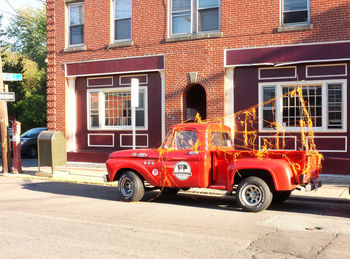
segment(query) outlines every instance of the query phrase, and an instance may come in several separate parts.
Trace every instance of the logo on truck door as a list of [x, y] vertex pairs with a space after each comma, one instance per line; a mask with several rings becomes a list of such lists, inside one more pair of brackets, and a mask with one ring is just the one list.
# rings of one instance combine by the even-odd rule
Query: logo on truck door
[[175, 165], [173, 175], [178, 179], [182, 181], [187, 180], [192, 174], [190, 165], [186, 162], [184, 161], [180, 161], [182, 162], [179, 162]]

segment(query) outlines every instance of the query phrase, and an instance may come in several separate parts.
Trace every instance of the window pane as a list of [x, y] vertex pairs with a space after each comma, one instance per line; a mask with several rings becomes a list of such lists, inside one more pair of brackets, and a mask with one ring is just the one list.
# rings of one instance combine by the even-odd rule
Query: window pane
[[144, 108], [144, 94], [141, 90], [139, 93], [139, 107], [137, 108]]
[[329, 84], [328, 87], [328, 128], [342, 128], [342, 88], [341, 84]]
[[98, 93], [91, 93], [90, 96], [90, 127], [99, 127], [99, 100]]
[[82, 18], [84, 17], [83, 10], [83, 6], [81, 5], [79, 6], [73, 6], [69, 8], [70, 20], [70, 25], [72, 25], [83, 24], [84, 19]]
[[145, 125], [145, 120], [144, 111], [142, 110], [137, 110], [136, 113], [136, 126], [140, 127], [144, 127]]
[[225, 147], [231, 147], [232, 145], [229, 134], [228, 133], [220, 132], [211, 132], [210, 137], [210, 143], [212, 146]]
[[217, 7], [219, 5], [219, 1], [217, 0], [199, 0], [199, 8]]
[[298, 11], [296, 12], [288, 12], [284, 13], [283, 22], [284, 24], [291, 23], [296, 23], [307, 22], [308, 20], [308, 12], [306, 11]]
[[272, 128], [275, 121], [275, 114], [273, 110], [264, 110], [263, 113], [263, 127], [266, 128]]
[[115, 23], [115, 40], [130, 39], [131, 39], [131, 19], [124, 19], [122, 20], [116, 20]]
[[214, 8], [210, 9], [201, 10], [198, 12], [199, 18], [199, 26], [198, 30], [201, 31], [207, 31], [218, 30], [219, 28], [219, 9], [217, 8]]
[[[264, 87], [263, 92], [263, 101], [264, 103], [270, 100], [275, 98], [275, 87]], [[274, 101], [272, 101], [263, 105], [266, 107], [270, 107], [274, 106]]]
[[284, 11], [304, 10], [307, 9], [307, 0], [284, 0]]
[[173, 0], [172, 3], [172, 12], [183, 11], [192, 9], [191, 8], [191, 0]]
[[83, 25], [79, 25], [77, 26], [71, 26], [70, 29], [70, 45], [79, 44], [85, 43], [84, 42], [84, 27]]
[[[263, 100], [264, 104], [262, 110], [263, 108], [263, 127], [266, 128], [272, 128], [274, 127], [275, 119], [275, 100], [273, 100], [275, 98], [275, 87], [273, 86], [267, 86], [263, 88]], [[269, 102], [271, 100], [273, 101]]]
[[191, 16], [190, 12], [184, 12], [180, 14], [182, 15], [173, 15], [172, 20], [172, 34], [189, 33], [191, 32]]
[[193, 149], [197, 140], [197, 133], [198, 132], [189, 130], [187, 131], [178, 131], [175, 133], [174, 148], [180, 150]]
[[131, 18], [132, 14], [132, 5], [131, 0], [115, 0], [115, 18], [119, 18], [117, 19], [124, 18]]

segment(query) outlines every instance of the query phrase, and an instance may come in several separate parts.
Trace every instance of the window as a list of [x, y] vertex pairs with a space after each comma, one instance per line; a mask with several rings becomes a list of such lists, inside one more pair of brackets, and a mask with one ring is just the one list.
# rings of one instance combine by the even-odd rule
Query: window
[[219, 0], [171, 0], [171, 34], [174, 35], [196, 33], [202, 32], [217, 31], [219, 30], [219, 13], [220, 11]]
[[305, 24], [309, 23], [309, 0], [282, 0], [282, 24], [284, 25]]
[[165, 147], [170, 149], [181, 150], [193, 150], [197, 141], [197, 132], [192, 130], [187, 130], [185, 131], [176, 131], [169, 135], [165, 143]]
[[[313, 124], [314, 130], [325, 131], [342, 131], [346, 130], [346, 120], [345, 109], [346, 105], [344, 96], [346, 91], [345, 82], [329, 81], [325, 82], [311, 82], [300, 86], [307, 111]], [[298, 84], [285, 83], [273, 84], [260, 84], [260, 102], [263, 103], [259, 113], [260, 122], [259, 129], [263, 131], [276, 130], [276, 123], [282, 126], [287, 131], [300, 131], [300, 119], [306, 120], [306, 115], [301, 104], [301, 100], [295, 90]]]
[[[295, 90], [295, 86], [287, 86], [282, 88], [283, 99], [282, 110], [283, 108], [282, 117], [283, 126], [288, 127], [300, 127], [300, 121], [303, 116], [303, 108], [299, 96], [291, 91]], [[313, 124], [313, 127], [322, 127], [322, 86], [302, 86], [302, 95], [310, 118]]]
[[131, 34], [132, 20], [131, 22], [132, 14], [132, 0], [115, 0], [114, 3], [114, 40], [116, 41], [127, 40], [131, 40]]
[[211, 146], [220, 147], [232, 147], [232, 142], [229, 133], [223, 132], [211, 132], [209, 138], [210, 142], [209, 142]]
[[[131, 92], [129, 87], [126, 91], [124, 88], [119, 90], [112, 90], [108, 89], [100, 90], [94, 90], [88, 91], [89, 117], [89, 129], [107, 128], [116, 129], [131, 129]], [[146, 114], [146, 89], [140, 89], [139, 98], [139, 107], [137, 107], [135, 112], [136, 116], [136, 127], [144, 129], [147, 127]]]
[[69, 45], [83, 45], [84, 43], [84, 5], [83, 3], [79, 3], [77, 4], [73, 4], [68, 6], [69, 18]]

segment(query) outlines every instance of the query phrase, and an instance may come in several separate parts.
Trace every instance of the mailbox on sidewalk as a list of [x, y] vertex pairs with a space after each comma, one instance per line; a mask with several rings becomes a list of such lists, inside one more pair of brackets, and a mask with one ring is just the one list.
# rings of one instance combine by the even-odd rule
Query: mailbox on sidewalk
[[60, 166], [65, 166], [65, 171], [67, 171], [67, 161], [66, 142], [65, 137], [63, 133], [58, 131], [42, 131], [38, 137], [38, 168], [40, 174], [40, 167], [47, 166], [51, 167], [52, 174], [54, 174], [55, 167]]

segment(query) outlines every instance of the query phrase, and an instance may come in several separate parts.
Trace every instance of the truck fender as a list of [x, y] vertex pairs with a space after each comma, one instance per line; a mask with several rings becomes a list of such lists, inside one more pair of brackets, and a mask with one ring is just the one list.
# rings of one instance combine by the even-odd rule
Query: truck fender
[[228, 167], [229, 186], [228, 187], [229, 191], [232, 191], [233, 185], [238, 184], [240, 180], [249, 176], [255, 176], [263, 178], [268, 176], [272, 181], [273, 186], [276, 191], [288, 190], [292, 190], [296, 188], [296, 183], [294, 175], [288, 162], [284, 160], [270, 159], [258, 159], [250, 158], [248, 159], [242, 159], [232, 162]]
[[118, 162], [114, 161], [111, 159], [106, 162], [108, 172], [108, 176], [110, 180], [110, 181], [114, 181], [118, 179], [123, 171], [133, 171], [146, 180], [152, 185], [157, 185], [157, 183], [154, 178], [154, 177], [142, 164], [135, 162], [131, 160], [122, 160], [118, 159]]

